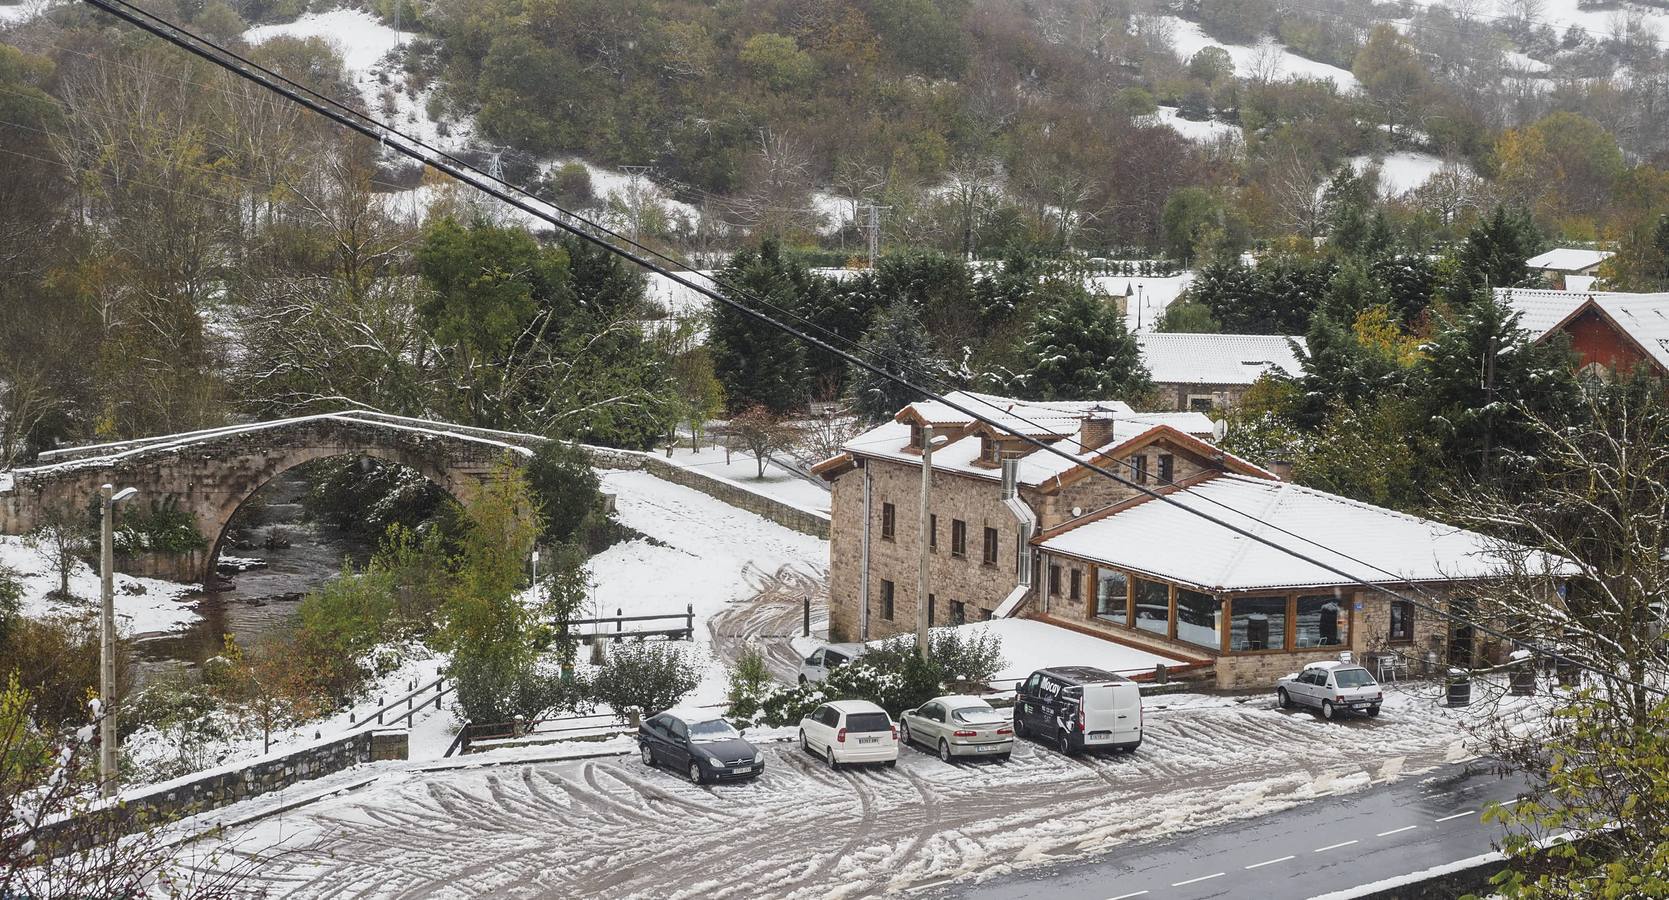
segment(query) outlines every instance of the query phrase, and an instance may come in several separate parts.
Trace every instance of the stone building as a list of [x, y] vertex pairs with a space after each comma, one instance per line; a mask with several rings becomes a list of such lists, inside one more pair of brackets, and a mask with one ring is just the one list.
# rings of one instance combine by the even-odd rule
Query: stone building
[[1169, 333], [1142, 332], [1135, 336], [1163, 407], [1178, 410], [1207, 411], [1235, 406], [1244, 393], [1266, 372], [1295, 377], [1301, 374], [1299, 352], [1305, 348], [1305, 338], [1268, 335]]
[[[841, 453], [813, 468], [832, 483], [830, 632], [833, 640], [873, 640], [915, 629], [920, 559], [929, 560], [929, 621], [941, 625], [1018, 614], [1211, 668], [1223, 688], [1263, 687], [1308, 661], [1350, 651], [1364, 658], [1390, 653], [1417, 665], [1431, 653], [1456, 662], [1505, 650], [1484, 646], [1468, 626], [1454, 627], [1442, 611], [1467, 599], [1469, 586], [1497, 571], [1496, 545], [1484, 536], [1281, 481], [1274, 474], [1213, 446], [1200, 436], [1210, 422], [1198, 413], [1138, 414], [1122, 403], [1030, 403], [964, 392], [949, 399], [1069, 452], [1070, 459], [1038, 449], [938, 402], [913, 403], [889, 422], [849, 441]], [[921, 446], [929, 433], [934, 435], [925, 551], [920, 536]], [[1189, 511], [1206, 513], [1310, 558], [1306, 562]], [[1168, 503], [1094, 472], [1091, 463], [1178, 502]], [[1330, 567], [1411, 598], [1406, 602], [1358, 584]]]

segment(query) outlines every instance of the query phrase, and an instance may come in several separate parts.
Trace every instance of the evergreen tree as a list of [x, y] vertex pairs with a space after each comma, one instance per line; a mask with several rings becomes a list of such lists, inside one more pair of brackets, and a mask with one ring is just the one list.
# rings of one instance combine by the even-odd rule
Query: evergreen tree
[[[933, 387], [932, 379], [946, 376], [949, 368], [939, 358], [913, 304], [903, 299], [896, 299], [880, 314], [862, 341], [860, 358], [873, 363], [888, 373], [924, 387]], [[922, 395], [861, 367], [854, 366], [850, 374], [851, 393], [856, 413], [867, 421], [878, 422], [889, 418], [904, 406], [922, 399]]]
[[[887, 306], [873, 273], [866, 271], [845, 279], [827, 279], [809, 275], [818, 284], [808, 291], [806, 317], [821, 330], [813, 333], [828, 340], [825, 333], [835, 335], [843, 341], [855, 344], [861, 342], [878, 312]], [[816, 400], [840, 396], [847, 390], [848, 364], [842, 357], [814, 346], [807, 351], [811, 394]]]
[[1090, 294], [1079, 283], [1052, 281], [1042, 289], [1049, 295], [1029, 325], [1022, 350], [1022, 370], [1015, 380], [1015, 388], [1024, 398], [1042, 400], [1087, 400], [1137, 397], [1153, 387], [1136, 341], [1126, 328], [1124, 317], [1115, 305]]
[[1526, 261], [1540, 250], [1542, 239], [1528, 213], [1523, 210], [1510, 210], [1498, 204], [1487, 219], [1478, 223], [1468, 235], [1464, 244], [1452, 257], [1443, 292], [1450, 303], [1463, 303], [1480, 287], [1497, 288], [1519, 286], [1525, 282], [1528, 272]]
[[[808, 398], [806, 350], [802, 342], [726, 304], [715, 305], [709, 337], [715, 373], [723, 386], [727, 402], [732, 411], [762, 404], [778, 414], [801, 408]], [[736, 253], [723, 270], [721, 291], [732, 301], [780, 320], [784, 311], [797, 314], [802, 310], [799, 288], [809, 277], [783, 256], [776, 242], [767, 240], [757, 250], [747, 249]]]

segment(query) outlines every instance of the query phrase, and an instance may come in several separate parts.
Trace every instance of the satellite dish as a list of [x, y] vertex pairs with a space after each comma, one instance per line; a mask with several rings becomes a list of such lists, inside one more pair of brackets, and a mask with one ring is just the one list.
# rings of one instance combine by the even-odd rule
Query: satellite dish
[[1220, 419], [1213, 423], [1212, 431], [1213, 441], [1220, 441], [1224, 438], [1228, 430], [1228, 423], [1226, 419]]
[[1071, 509], [1071, 514], [1074, 518], [1079, 517], [1082, 513], [1081, 507], [1075, 506]]

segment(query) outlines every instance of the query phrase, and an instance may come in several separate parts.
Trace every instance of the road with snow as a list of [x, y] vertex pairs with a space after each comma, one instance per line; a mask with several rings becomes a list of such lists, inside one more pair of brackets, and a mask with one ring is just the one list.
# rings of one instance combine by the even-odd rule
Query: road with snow
[[1492, 804], [1512, 804], [1526, 785], [1519, 776], [1499, 776], [1491, 766], [1471, 764], [1445, 767], [1429, 778], [1388, 784], [1354, 796], [1325, 800], [1254, 820], [1169, 841], [1134, 847], [972, 887], [949, 888], [942, 895], [973, 900], [1135, 900], [1196, 900], [1237, 897], [1314, 897], [1488, 854], [1503, 835], [1501, 826], [1482, 822], [1482, 812]]

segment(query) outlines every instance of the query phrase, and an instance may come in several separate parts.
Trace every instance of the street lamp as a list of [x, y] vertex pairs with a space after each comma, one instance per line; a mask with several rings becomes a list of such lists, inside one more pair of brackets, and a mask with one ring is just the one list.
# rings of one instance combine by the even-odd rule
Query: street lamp
[[116, 716], [114, 703], [116, 686], [114, 602], [113, 597], [113, 522], [115, 505], [136, 495], [137, 488], [127, 487], [117, 491], [111, 483], [101, 485], [101, 628], [100, 679], [101, 716], [100, 721], [100, 768], [101, 794], [106, 797], [115, 797], [118, 775]]

